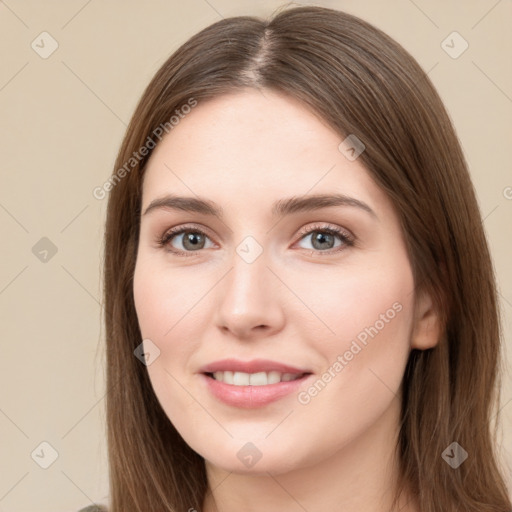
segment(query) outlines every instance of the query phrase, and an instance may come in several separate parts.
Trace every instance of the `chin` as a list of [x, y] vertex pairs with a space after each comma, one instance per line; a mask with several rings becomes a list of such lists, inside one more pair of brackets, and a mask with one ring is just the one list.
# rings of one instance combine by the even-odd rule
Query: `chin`
[[229, 443], [222, 446], [217, 445], [214, 451], [209, 446], [207, 450], [196, 451], [204, 457], [206, 463], [219, 469], [237, 474], [260, 476], [276, 475], [286, 473], [292, 470], [314, 465], [314, 461], [305, 454], [298, 454], [296, 446], [293, 458], [289, 455], [294, 452], [288, 446], [277, 446], [270, 442], [264, 443], [263, 441], [254, 443], [232, 439]]

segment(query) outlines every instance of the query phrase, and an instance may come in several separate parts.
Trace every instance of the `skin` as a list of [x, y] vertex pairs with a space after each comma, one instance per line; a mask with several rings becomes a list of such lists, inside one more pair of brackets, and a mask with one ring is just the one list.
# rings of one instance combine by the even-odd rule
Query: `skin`
[[[154, 391], [168, 417], [191, 448], [204, 457], [210, 486], [204, 505], [204, 511], [315, 511], [332, 510], [378, 512], [389, 510], [393, 480], [396, 475], [395, 443], [397, 439], [402, 377], [411, 348], [426, 349], [437, 344], [438, 322], [428, 295], [415, 295], [412, 272], [398, 218], [390, 201], [372, 179], [359, 158], [350, 162], [338, 148], [343, 139], [297, 100], [273, 91], [248, 89], [198, 104], [158, 145], [150, 158], [143, 184], [142, 213], [154, 199], [169, 193], [206, 198], [224, 208], [223, 220], [203, 214], [159, 208], [141, 216], [140, 237], [134, 279], [134, 297], [141, 334], [159, 348], [161, 354], [147, 367]], [[246, 360], [265, 358], [310, 370], [318, 380], [366, 327], [372, 326], [397, 302], [402, 308], [307, 404], [299, 403], [296, 392], [258, 409], [242, 409], [224, 404], [210, 394], [198, 372], [202, 365], [230, 357]], [[378, 218], [355, 206], [336, 206], [272, 219], [271, 206], [277, 199], [323, 193], [342, 193], [367, 203]], [[193, 223], [208, 235], [200, 249], [184, 244], [184, 237], [177, 234], [167, 247], [187, 252], [192, 256], [174, 255], [155, 241], [171, 228]], [[357, 242], [336, 252], [343, 242], [335, 236], [330, 245], [314, 245], [313, 235], [300, 235], [300, 228], [334, 225], [349, 231]], [[235, 252], [244, 237], [251, 235], [264, 252], [250, 264]], [[236, 454], [247, 442], [253, 443], [263, 455], [253, 467], [245, 467]], [[418, 510], [413, 500], [401, 510]], [[299, 389], [306, 392], [312, 381]]]

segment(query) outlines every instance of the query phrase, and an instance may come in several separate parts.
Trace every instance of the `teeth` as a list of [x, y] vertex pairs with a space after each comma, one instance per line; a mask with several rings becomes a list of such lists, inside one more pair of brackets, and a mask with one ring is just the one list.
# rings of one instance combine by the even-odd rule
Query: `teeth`
[[218, 371], [213, 373], [214, 380], [237, 386], [260, 386], [282, 382], [286, 382], [298, 379], [303, 375], [298, 374], [282, 373], [276, 371], [252, 373], [225, 371]]
[[268, 373], [267, 378], [267, 382], [268, 384], [272, 384], [279, 383], [281, 380], [281, 376], [280, 372], [274, 371], [272, 371]]
[[244, 386], [249, 385], [250, 378], [249, 374], [240, 372], [234, 372], [233, 377], [233, 384], [239, 386]]
[[[249, 377], [249, 384], [252, 386], [259, 386], [268, 384], [267, 379], [267, 374], [264, 372], [260, 372], [258, 373], [250, 374]], [[246, 375], [248, 374], [243, 374]]]

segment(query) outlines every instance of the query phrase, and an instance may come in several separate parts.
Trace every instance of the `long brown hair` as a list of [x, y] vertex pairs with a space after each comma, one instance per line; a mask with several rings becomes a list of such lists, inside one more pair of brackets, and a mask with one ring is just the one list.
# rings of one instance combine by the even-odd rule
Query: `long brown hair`
[[[133, 354], [142, 340], [133, 299], [133, 278], [138, 244], [143, 173], [152, 149], [151, 141], [165, 128], [172, 129], [171, 116], [187, 111], [183, 106], [246, 88], [270, 88], [298, 99], [332, 127], [342, 138], [354, 133], [367, 147], [360, 157], [377, 184], [388, 194], [400, 218], [414, 275], [417, 293], [425, 291], [432, 297], [442, 321], [443, 331], [436, 348], [412, 351], [404, 373], [402, 412], [397, 451], [401, 467], [396, 496], [407, 486], [415, 496], [422, 512], [479, 511], [506, 512], [512, 509], [495, 450], [497, 430], [491, 428], [499, 399], [499, 381], [501, 336], [495, 278], [475, 194], [457, 137], [441, 100], [428, 77], [410, 54], [383, 32], [355, 16], [327, 8], [310, 6], [285, 8], [268, 20], [245, 16], [223, 19], [190, 38], [165, 62], [148, 85], [134, 113], [121, 146], [110, 182], [104, 249], [104, 295], [107, 350], [107, 426], [110, 472], [111, 512], [201, 510], [207, 487], [204, 460], [186, 444], [164, 413], [154, 393], [145, 367]], [[441, 455], [455, 441], [470, 454], [456, 470]]]

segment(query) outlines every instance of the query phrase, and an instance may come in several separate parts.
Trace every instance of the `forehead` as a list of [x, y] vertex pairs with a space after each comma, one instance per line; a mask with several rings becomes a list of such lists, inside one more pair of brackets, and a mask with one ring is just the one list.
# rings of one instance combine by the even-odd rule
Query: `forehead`
[[237, 202], [247, 204], [268, 199], [270, 203], [281, 197], [311, 193], [330, 193], [334, 192], [356, 194], [360, 199], [375, 203], [383, 200], [382, 194], [359, 159], [349, 161], [338, 148], [343, 138], [296, 99], [273, 91], [249, 89], [201, 102], [172, 129], [155, 148], [145, 171], [143, 191], [143, 209], [157, 196], [170, 192], [182, 195], [198, 195], [211, 198], [215, 202], [230, 204]]

